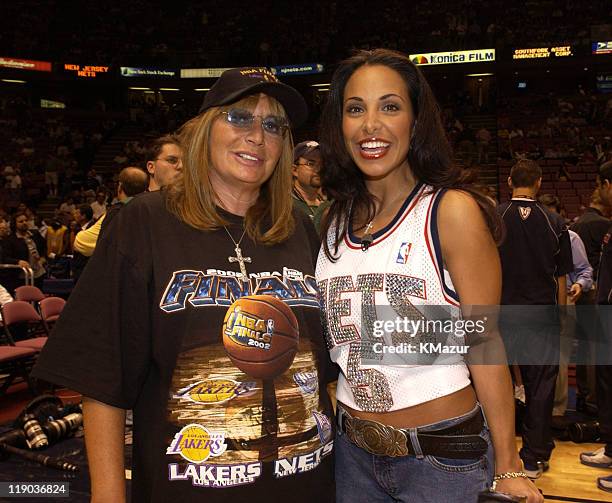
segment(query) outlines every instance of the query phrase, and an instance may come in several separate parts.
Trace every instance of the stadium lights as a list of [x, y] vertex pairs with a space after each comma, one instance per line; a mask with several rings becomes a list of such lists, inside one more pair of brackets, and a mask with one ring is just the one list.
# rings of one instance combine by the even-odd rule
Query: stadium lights
[[15, 83], [24, 84], [27, 82], [23, 80], [7, 79], [0, 79], [4, 82], [11, 83]]
[[322, 92], [328, 92], [331, 90], [328, 88], [318, 88], [317, 91]]
[[180, 91], [180, 89], [176, 88], [161, 88], [158, 90], [163, 91]]
[[475, 73], [471, 74], [467, 74], [466, 76], [471, 77], [491, 76], [495, 74], [493, 73]]
[[205, 91], [209, 91], [211, 89], [209, 88], [197, 88], [193, 90], [199, 92]]
[[329, 83], [322, 83], [318, 84], [312, 84], [311, 87], [327, 87], [331, 84]]
[[150, 90], [150, 88], [146, 87], [129, 87], [129, 89], [134, 90]]

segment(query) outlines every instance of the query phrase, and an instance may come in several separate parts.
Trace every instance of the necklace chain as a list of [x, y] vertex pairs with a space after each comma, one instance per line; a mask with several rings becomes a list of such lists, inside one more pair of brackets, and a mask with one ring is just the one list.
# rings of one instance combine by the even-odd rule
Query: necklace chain
[[230, 238], [236, 247], [239, 247], [244, 237], [246, 232], [246, 228], [244, 229], [242, 234], [238, 242], [235, 241], [232, 235], [226, 226], [223, 226], [223, 227]]
[[232, 241], [236, 248], [234, 249], [236, 256], [228, 256], [228, 260], [230, 264], [233, 263], [238, 262], [242, 276], [247, 279], [247, 273], [245, 263], [252, 263], [252, 257], [242, 256], [242, 251], [240, 245], [246, 233], [246, 228], [244, 229], [242, 234], [238, 242], [236, 242], [227, 227], [223, 226], [226, 232]]
[[401, 192], [397, 197], [392, 200], [386, 207], [377, 213], [375, 212], [373, 218], [369, 221], [364, 230], [364, 233], [361, 239], [361, 247], [363, 251], [366, 251], [373, 242], [374, 239], [372, 233], [369, 231], [372, 229], [375, 219], [380, 216], [383, 212], [394, 204], [398, 200], [405, 194]]
[[375, 219], [381, 215], [404, 195], [405, 194], [401, 193], [397, 197], [392, 200], [392, 202], [387, 205], [383, 209], [376, 213], [376, 211], [373, 217], [367, 225], [366, 226], [365, 231], [366, 235], [368, 232], [373, 226]]

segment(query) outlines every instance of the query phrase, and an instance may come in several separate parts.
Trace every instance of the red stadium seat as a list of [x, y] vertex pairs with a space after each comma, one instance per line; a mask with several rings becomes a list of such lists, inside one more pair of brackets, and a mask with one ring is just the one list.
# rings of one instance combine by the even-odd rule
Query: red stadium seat
[[47, 340], [47, 329], [43, 322], [41, 317], [36, 311], [32, 305], [24, 301], [13, 301], [5, 304], [1, 307], [4, 326], [5, 337], [10, 345], [16, 347], [31, 348], [37, 351], [41, 350]]
[[48, 331], [59, 318], [62, 311], [66, 303], [65, 299], [58, 297], [47, 297], [39, 303], [39, 305], [42, 319], [46, 326]]
[[36, 286], [25, 285], [19, 287], [15, 289], [15, 300], [20, 301], [24, 301], [32, 303], [36, 303], [40, 301], [46, 297], [43, 292]]
[[569, 181], [556, 181], [554, 185], [556, 189], [566, 189], [571, 188], [571, 182]]
[[24, 347], [17, 347], [9, 345], [2, 345], [0, 348], [0, 380], [4, 380], [0, 388], [0, 396], [3, 395], [16, 378], [20, 377], [27, 382], [31, 392], [36, 395], [36, 390], [34, 385], [29, 376], [29, 372], [34, 363], [37, 353], [36, 349]]
[[567, 214], [568, 217], [572, 218], [577, 215], [579, 214], [580, 205], [572, 204], [566, 204], [565, 207]]
[[594, 185], [592, 182], [586, 181], [576, 181], [572, 183], [573, 187], [580, 191], [580, 190], [585, 191], [590, 191], [594, 189]]
[[572, 188], [564, 188], [562, 189], [557, 189], [557, 194], [559, 198], [563, 201], [564, 200], [569, 196], [575, 196], [576, 194], [576, 190]]
[[554, 184], [551, 182], [542, 182], [541, 188], [540, 192], [545, 193], [549, 193], [554, 191]]

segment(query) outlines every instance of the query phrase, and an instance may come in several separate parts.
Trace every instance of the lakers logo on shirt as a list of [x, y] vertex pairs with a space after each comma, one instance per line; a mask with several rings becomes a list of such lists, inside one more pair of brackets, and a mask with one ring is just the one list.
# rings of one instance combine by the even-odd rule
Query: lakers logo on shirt
[[210, 431], [203, 426], [198, 424], [189, 424], [182, 428], [175, 436], [171, 444], [166, 450], [166, 454], [171, 455], [178, 454], [186, 460], [197, 464], [202, 463], [211, 457], [217, 457], [224, 453], [227, 447], [225, 440], [225, 433], [216, 431]]
[[178, 390], [174, 398], [183, 398], [194, 403], [205, 404], [217, 404], [225, 402], [239, 396], [247, 395], [254, 391], [256, 383], [252, 381], [244, 382], [239, 382], [231, 379], [217, 378], [204, 379]]
[[274, 319], [269, 319], [265, 320], [243, 310], [238, 305], [228, 316], [225, 330], [225, 334], [229, 339], [238, 344], [244, 346], [254, 346], [266, 350], [270, 350], [272, 338], [274, 331]]
[[531, 207], [523, 207], [519, 206], [518, 208], [520, 217], [524, 220], [528, 220], [527, 219], [530, 215], [531, 211]]
[[402, 242], [399, 249], [396, 259], [396, 263], [402, 264], [406, 264], [408, 260], [408, 258], [412, 245], [412, 243], [404, 242]]

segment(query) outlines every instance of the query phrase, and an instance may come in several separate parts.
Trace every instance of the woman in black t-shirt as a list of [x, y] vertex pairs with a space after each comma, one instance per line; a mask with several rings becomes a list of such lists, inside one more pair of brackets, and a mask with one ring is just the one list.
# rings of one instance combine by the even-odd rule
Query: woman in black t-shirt
[[[267, 69], [239, 68], [226, 71], [207, 94], [199, 115], [186, 124], [181, 132], [184, 153], [182, 177], [168, 189], [136, 197], [115, 217], [102, 237], [34, 371], [38, 377], [74, 388], [84, 395], [85, 434], [92, 482], [92, 501], [125, 502], [123, 435], [125, 409], [134, 409], [132, 502], [203, 501], [333, 501], [333, 413], [326, 386], [332, 375], [320, 325], [319, 308], [314, 271], [318, 242], [310, 221], [292, 210], [291, 190], [292, 141], [288, 125], [304, 121], [307, 107], [297, 91], [279, 82]], [[241, 296], [271, 294], [291, 308], [300, 331], [297, 352], [288, 369], [273, 379], [262, 379], [238, 368], [223, 348], [222, 327], [229, 306]]]

